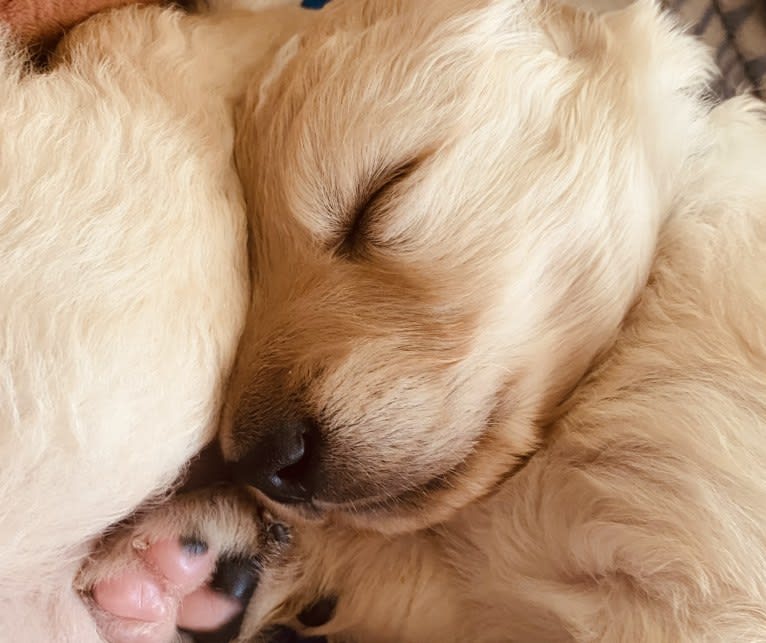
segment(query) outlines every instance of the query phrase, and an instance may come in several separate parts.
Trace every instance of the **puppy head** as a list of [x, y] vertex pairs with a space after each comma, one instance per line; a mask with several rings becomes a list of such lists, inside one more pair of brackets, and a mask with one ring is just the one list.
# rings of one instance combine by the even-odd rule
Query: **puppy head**
[[609, 346], [624, 315], [647, 278], [657, 234], [684, 161], [696, 143], [700, 91], [710, 66], [694, 42], [674, 32], [649, 2], [603, 18], [532, 1], [482, 0], [338, 1], [309, 32], [295, 38], [255, 82], [241, 109], [237, 155], [250, 209], [253, 300], [223, 419], [222, 446], [245, 480], [299, 516], [337, 514], [360, 525], [391, 532], [432, 524], [492, 489], [540, 444], [542, 428], [594, 359]]

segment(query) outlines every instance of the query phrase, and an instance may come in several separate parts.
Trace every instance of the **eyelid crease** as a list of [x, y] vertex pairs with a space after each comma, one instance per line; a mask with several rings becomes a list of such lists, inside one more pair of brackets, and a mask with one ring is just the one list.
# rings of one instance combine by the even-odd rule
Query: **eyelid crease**
[[343, 232], [340, 243], [336, 250], [336, 255], [346, 257], [353, 256], [358, 249], [368, 222], [369, 215], [385, 194], [399, 183], [411, 176], [425, 159], [428, 155], [422, 155], [414, 159], [409, 160], [387, 171], [375, 173], [367, 188], [362, 194], [357, 206], [353, 210], [353, 215], [348, 226]]

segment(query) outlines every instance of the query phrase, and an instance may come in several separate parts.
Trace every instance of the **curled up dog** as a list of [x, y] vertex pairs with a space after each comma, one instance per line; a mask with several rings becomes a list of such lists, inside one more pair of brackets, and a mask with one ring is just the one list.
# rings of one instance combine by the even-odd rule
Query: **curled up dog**
[[[150, 552], [154, 539], [194, 535], [219, 552], [259, 561], [240, 637], [245, 641], [277, 624], [343, 641], [755, 641], [766, 636], [766, 404], [766, 349], [760, 321], [765, 311], [766, 127], [762, 105], [743, 97], [715, 105], [705, 92], [713, 70], [709, 54], [648, 1], [602, 17], [548, 3], [457, 0], [441, 2], [338, 2], [280, 51], [271, 67], [254, 76], [238, 112], [236, 153], [251, 225], [252, 301], [225, 403], [220, 442], [241, 486], [230, 493], [228, 519], [211, 522], [200, 508], [180, 511], [171, 522], [152, 516], [117, 538], [122, 543], [139, 534]], [[142, 558], [119, 542], [85, 570], [86, 590]]]
[[[757, 641], [766, 637], [766, 353], [761, 320], [765, 311], [766, 128], [762, 105], [744, 97], [713, 105], [706, 90], [713, 71], [709, 54], [648, 1], [602, 16], [536, 0], [334, 1], [333, 6], [281, 38], [278, 49], [241, 76], [234, 151], [249, 222], [250, 303], [224, 402], [219, 442], [235, 480], [187, 492], [108, 537], [76, 580], [106, 638], [114, 642], [168, 640], [178, 622], [200, 640], [211, 634], [178, 617], [200, 587], [186, 592], [190, 556], [215, 581], [200, 588], [238, 602], [221, 636], [273, 641], [282, 626], [343, 641]], [[137, 587], [156, 588], [157, 612], [141, 621], [130, 593]], [[199, 431], [197, 449], [211, 432]]]
[[0, 218], [0, 602], [0, 636], [4, 641], [93, 643], [102, 640], [73, 583], [93, 541], [151, 497], [163, 497], [188, 460], [214, 437], [225, 386], [245, 317], [249, 289], [244, 201], [233, 159], [233, 107], [258, 62], [310, 13], [288, 8], [254, 14], [233, 12], [191, 16], [176, 9], [138, 6], [99, 15], [71, 31], [56, 48], [45, 73], [34, 73], [3, 31], [0, 35]]

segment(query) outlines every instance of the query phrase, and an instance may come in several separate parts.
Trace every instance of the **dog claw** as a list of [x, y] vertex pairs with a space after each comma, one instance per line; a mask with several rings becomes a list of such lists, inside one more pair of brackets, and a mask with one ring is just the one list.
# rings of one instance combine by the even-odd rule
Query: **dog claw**
[[219, 560], [210, 585], [213, 590], [223, 593], [244, 603], [250, 599], [257, 585], [260, 572], [260, 566], [256, 558], [232, 557], [225, 557]]

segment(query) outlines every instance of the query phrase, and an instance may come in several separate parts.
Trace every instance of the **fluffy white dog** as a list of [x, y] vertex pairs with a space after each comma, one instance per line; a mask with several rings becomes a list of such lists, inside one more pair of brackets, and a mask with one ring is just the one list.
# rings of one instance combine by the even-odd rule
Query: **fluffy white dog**
[[[245, 634], [274, 622], [355, 641], [583, 641], [638, 642], [761, 641], [766, 639], [766, 239], [766, 130], [762, 105], [742, 97], [715, 107], [705, 96], [713, 65], [704, 47], [678, 30], [650, 1], [601, 17], [538, 1], [452, 0], [441, 2], [340, 2], [282, 52], [278, 64], [254, 77], [238, 123], [237, 156], [252, 225], [253, 302], [230, 387], [222, 428], [223, 453], [272, 510], [298, 525], [276, 559], [267, 539]], [[223, 527], [210, 526], [201, 511], [196, 520], [173, 514], [164, 534], [199, 534], [218, 549], [235, 548]], [[141, 536], [163, 533], [155, 516]]]
[[[238, 156], [254, 230], [254, 305], [240, 348], [223, 424], [223, 449], [249, 483], [286, 515], [401, 536], [363, 539], [346, 529], [326, 525], [294, 530], [296, 570], [280, 604], [269, 598], [281, 581], [259, 586], [252, 610], [275, 606], [260, 616], [360, 641], [535, 641], [682, 642], [766, 641], [766, 123], [763, 104], [743, 97], [715, 106], [705, 97], [712, 66], [708, 52], [647, 1], [602, 17], [534, 1], [463, 0], [435, 3], [371, 1], [341, 5], [305, 41], [260, 107], [253, 91], [239, 127]], [[339, 598], [327, 624], [294, 617], [295, 612], [328, 593]], [[281, 164], [264, 162], [272, 149], [281, 149]]]
[[254, 65], [293, 20], [290, 11], [192, 16], [171, 9], [133, 8], [99, 16], [73, 31], [58, 48], [49, 72], [31, 74], [3, 39], [0, 61], [0, 467], [0, 638], [5, 641], [91, 641], [98, 637], [80, 598], [70, 588], [91, 540], [151, 496], [167, 489], [188, 459], [215, 434], [223, 391], [245, 315], [248, 295], [245, 207], [233, 160], [233, 105]]
[[[214, 200], [211, 176], [237, 192], [224, 135], [231, 130], [225, 103], [250, 78], [237, 123], [236, 155], [252, 229], [251, 304], [223, 415], [221, 444], [238, 475], [290, 530], [233, 491], [183, 497], [112, 539], [80, 576], [112, 641], [131, 640], [114, 593], [148, 586], [172, 595], [180, 578], [162, 554], [170, 539], [194, 537], [194, 549], [239, 555], [254, 578], [243, 638], [278, 624], [364, 643], [442, 641], [760, 641], [766, 639], [766, 277], [766, 131], [762, 106], [743, 97], [714, 107], [704, 95], [713, 68], [708, 54], [645, 1], [603, 18], [536, 0], [335, 0], [337, 5], [287, 43], [270, 63], [222, 84], [228, 58], [252, 54], [226, 28], [211, 28], [226, 54], [177, 77], [219, 89], [218, 111], [167, 77], [189, 65], [189, 57], [162, 58], [180, 42], [206, 42], [157, 27], [177, 20], [150, 14], [161, 43], [137, 45], [123, 18], [108, 38], [69, 48], [70, 80], [58, 96], [56, 77], [13, 79], [10, 93], [21, 132], [23, 106], [37, 103], [35, 131], [73, 133], [64, 108], [93, 108], [92, 128], [105, 116], [76, 92], [116, 91], [107, 122], [137, 105], [153, 105], [121, 121], [151, 140], [123, 157], [111, 147], [88, 167], [100, 178], [125, 157], [132, 162], [129, 182], [113, 172], [113, 192], [82, 187], [78, 198], [64, 190], [82, 180], [75, 168], [46, 183], [42, 135], [13, 154], [31, 166], [10, 185], [47, 217], [55, 189], [73, 222], [61, 214], [38, 228], [9, 212], [4, 236], [47, 240], [43, 260], [18, 241], [24, 255], [7, 263], [16, 308], [8, 307], [14, 360], [41, 353], [18, 348], [33, 330], [52, 355], [45, 364], [10, 368], [14, 382], [28, 372], [42, 383], [15, 386], [16, 427], [73, 427], [47, 443], [11, 430], [7, 552], [2, 573], [9, 583], [55, 569], [43, 588], [71, 579], [80, 544], [171, 479], [212, 428], [218, 394], [244, 312], [244, 230], [219, 252], [239, 252], [228, 276], [208, 271], [204, 253], [167, 221], [185, 205], [217, 225], [191, 227], [201, 247], [210, 248], [226, 206], [233, 222], [238, 201]], [[108, 253], [125, 216], [147, 217], [157, 224], [119, 260], [110, 253], [86, 271], [92, 253]], [[95, 220], [69, 205], [96, 196], [107, 201], [110, 219]], [[161, 642], [177, 615], [164, 612], [138, 634]], [[171, 191], [166, 177], [179, 178], [189, 158], [200, 159], [197, 179]], [[62, 373], [62, 387], [84, 380], [93, 398], [63, 387], [49, 405], [51, 373]], [[95, 294], [73, 312], [64, 305], [93, 282]], [[95, 382], [80, 371], [100, 355]], [[24, 420], [53, 408], [56, 422]], [[24, 302], [44, 302], [43, 313], [23, 313]], [[42, 100], [62, 116], [37, 116]], [[21, 167], [3, 156], [3, 177]], [[231, 333], [211, 349], [224, 321]], [[98, 150], [115, 137], [104, 125]], [[51, 542], [70, 556], [53, 561]]]

